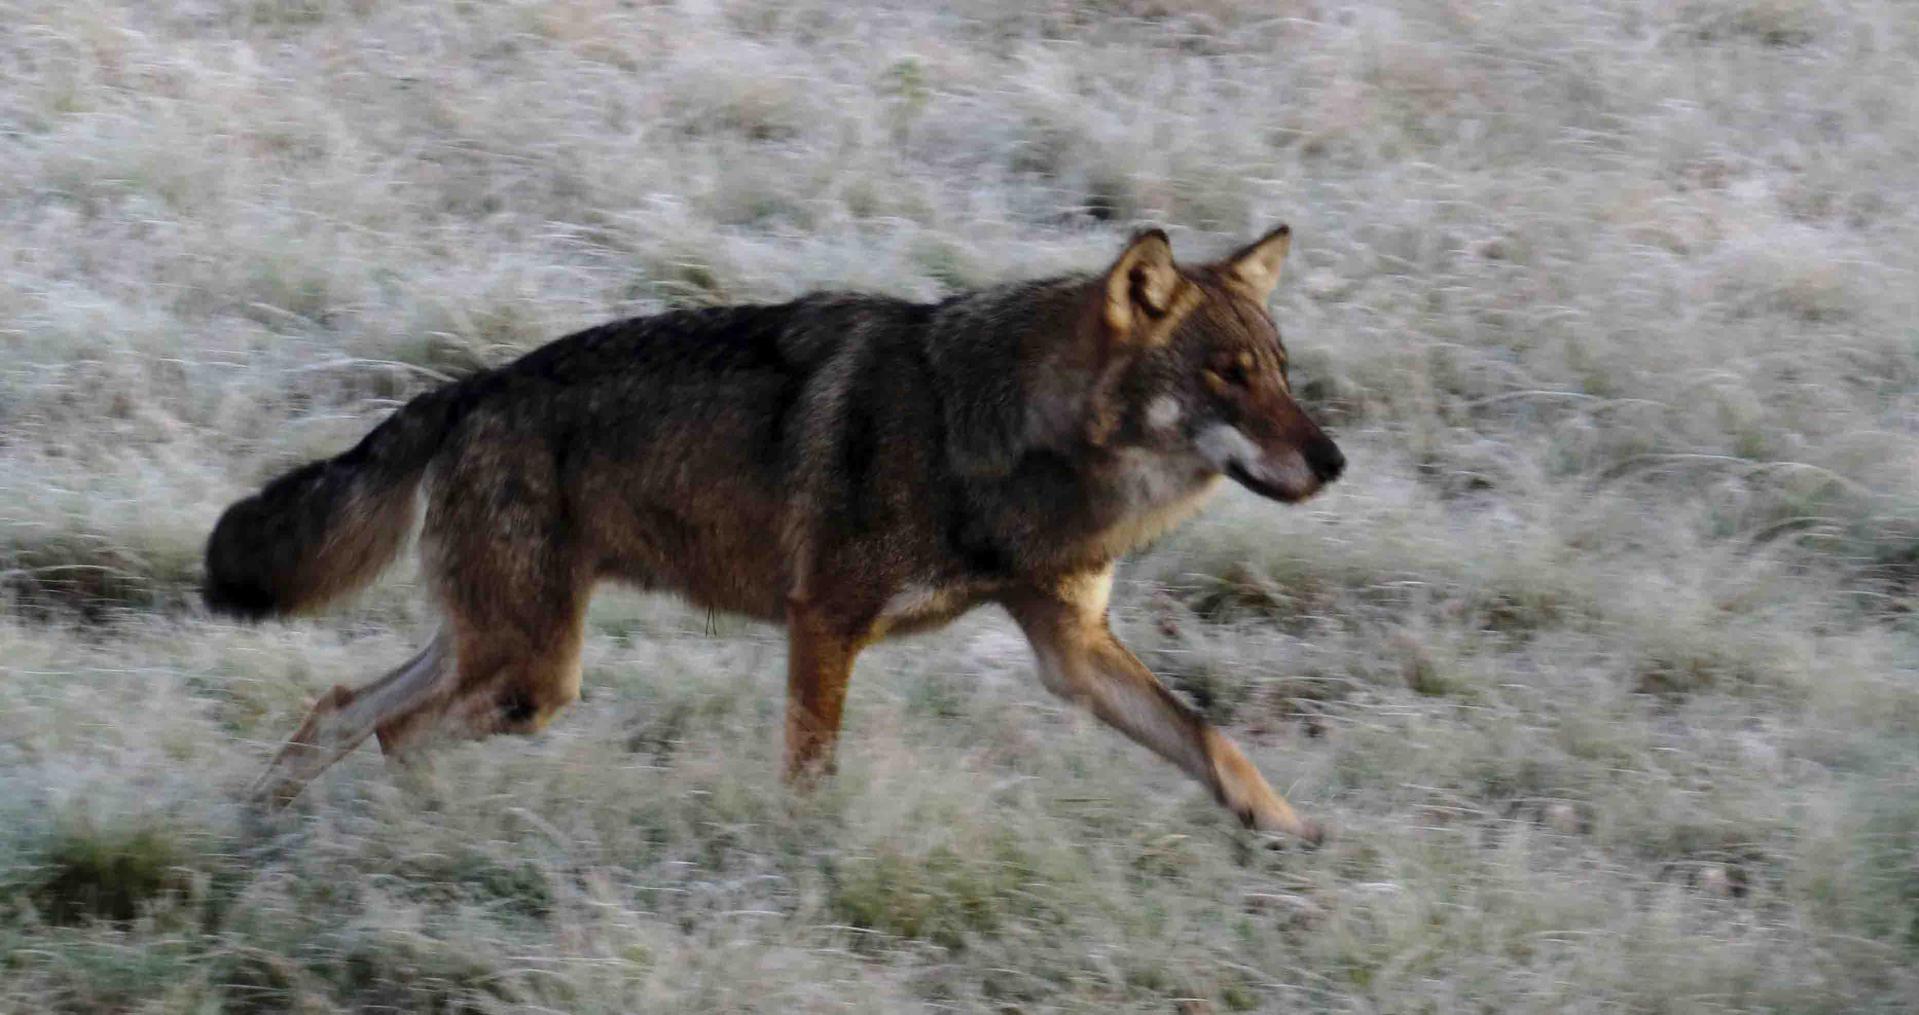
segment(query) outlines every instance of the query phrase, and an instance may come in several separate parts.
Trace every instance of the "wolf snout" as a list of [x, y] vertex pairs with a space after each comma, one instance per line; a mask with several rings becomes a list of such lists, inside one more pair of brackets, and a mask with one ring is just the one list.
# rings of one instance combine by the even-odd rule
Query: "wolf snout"
[[1307, 463], [1317, 480], [1322, 484], [1333, 482], [1342, 474], [1346, 465], [1345, 456], [1334, 442], [1326, 440], [1310, 446], [1304, 454]]

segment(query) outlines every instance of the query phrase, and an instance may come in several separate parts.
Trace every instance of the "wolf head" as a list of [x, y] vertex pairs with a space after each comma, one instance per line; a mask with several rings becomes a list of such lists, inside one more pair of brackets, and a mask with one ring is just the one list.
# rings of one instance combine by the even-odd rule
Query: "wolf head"
[[1308, 498], [1340, 475], [1346, 462], [1340, 449], [1306, 414], [1291, 394], [1286, 351], [1265, 303], [1276, 284], [1290, 243], [1290, 230], [1283, 225], [1219, 262], [1195, 266], [1176, 265], [1166, 233], [1155, 229], [1137, 235], [1095, 285], [1089, 323], [1114, 370], [1106, 412], [1107, 444], [1147, 451], [1229, 477], [1262, 496], [1289, 503]]

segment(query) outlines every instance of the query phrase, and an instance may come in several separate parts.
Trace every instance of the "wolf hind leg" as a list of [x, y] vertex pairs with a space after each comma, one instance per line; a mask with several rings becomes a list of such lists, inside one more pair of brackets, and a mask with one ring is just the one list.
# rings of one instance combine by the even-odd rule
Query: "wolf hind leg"
[[381, 725], [413, 711], [447, 692], [455, 673], [448, 637], [442, 632], [410, 660], [375, 681], [357, 689], [336, 686], [320, 698], [302, 724], [252, 786], [250, 796], [275, 808], [289, 803], [314, 778], [358, 746]]
[[402, 762], [438, 739], [478, 739], [497, 733], [536, 733], [579, 694], [584, 614], [602, 554], [582, 540], [586, 533], [570, 502], [567, 483], [547, 442], [529, 435], [509, 417], [478, 415], [468, 419], [462, 437], [437, 466], [425, 521], [424, 568], [449, 619], [457, 673], [446, 691], [380, 723], [379, 740], [388, 757]]
[[443, 691], [382, 722], [377, 731], [383, 752], [392, 760], [405, 764], [435, 741], [481, 739], [499, 733], [534, 734], [545, 728], [560, 711], [580, 697], [585, 588], [556, 589], [557, 582], [547, 582], [544, 594], [521, 599], [510, 613], [496, 616], [492, 610], [462, 609], [456, 640], [456, 674]]
[[578, 634], [540, 651], [499, 651], [500, 645], [462, 645], [457, 680], [451, 690], [381, 724], [378, 733], [383, 752], [395, 762], [411, 762], [425, 747], [442, 740], [478, 740], [498, 733], [532, 734], [544, 729], [561, 710], [578, 699], [581, 678]]

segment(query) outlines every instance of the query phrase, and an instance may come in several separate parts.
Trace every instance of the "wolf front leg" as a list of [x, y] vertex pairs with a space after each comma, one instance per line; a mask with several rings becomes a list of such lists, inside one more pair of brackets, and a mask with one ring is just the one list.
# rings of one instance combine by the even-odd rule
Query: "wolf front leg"
[[865, 626], [835, 622], [830, 613], [797, 599], [788, 605], [788, 690], [785, 732], [785, 776], [789, 782], [804, 787], [831, 771], [847, 688], [856, 656], [868, 640]]
[[1285, 833], [1316, 844], [1324, 835], [1320, 825], [1297, 814], [1268, 784], [1238, 746], [1169, 690], [1111, 633], [1105, 613], [1112, 578], [1110, 569], [1048, 588], [1029, 590], [1006, 598], [1004, 603], [1033, 645], [1042, 682], [1054, 693], [1087, 707], [1097, 718], [1170, 761], [1210, 789], [1217, 800], [1258, 831]]

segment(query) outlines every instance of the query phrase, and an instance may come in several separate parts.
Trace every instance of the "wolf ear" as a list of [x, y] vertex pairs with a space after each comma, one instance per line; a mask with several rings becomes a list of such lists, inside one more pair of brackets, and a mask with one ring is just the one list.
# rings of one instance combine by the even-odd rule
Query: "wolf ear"
[[1156, 228], [1138, 233], [1104, 276], [1103, 320], [1113, 335], [1123, 340], [1147, 333], [1149, 325], [1171, 313], [1182, 280], [1174, 263], [1169, 237], [1164, 231]]
[[1257, 241], [1235, 253], [1224, 262], [1225, 272], [1262, 302], [1270, 295], [1279, 280], [1281, 267], [1289, 249], [1291, 240], [1289, 226], [1282, 224]]

